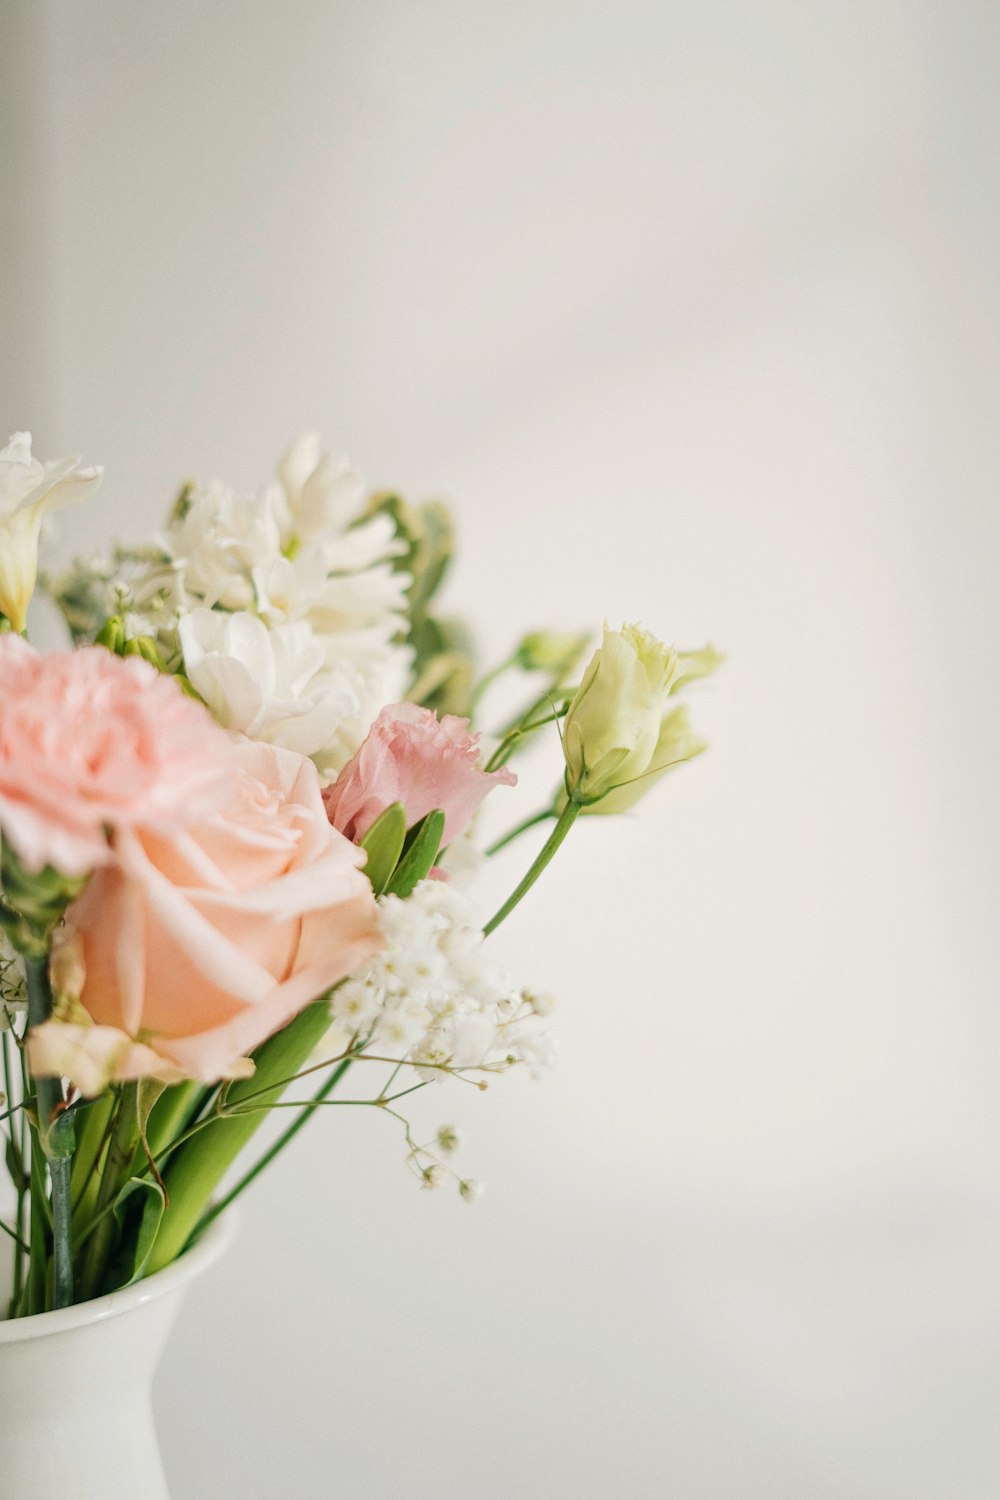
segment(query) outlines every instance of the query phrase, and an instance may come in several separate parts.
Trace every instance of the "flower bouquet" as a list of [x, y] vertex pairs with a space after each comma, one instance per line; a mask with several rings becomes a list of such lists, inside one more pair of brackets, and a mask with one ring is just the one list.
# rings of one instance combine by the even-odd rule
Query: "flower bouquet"
[[[426, 1189], [450, 1182], [470, 1200], [478, 1185], [454, 1167], [455, 1130], [443, 1126], [428, 1144], [414, 1140], [403, 1101], [414, 1091], [455, 1078], [480, 1084], [514, 1067], [543, 1068], [551, 1047], [542, 1024], [549, 1001], [497, 969], [485, 941], [533, 886], [580, 816], [630, 810], [662, 775], [703, 750], [677, 693], [718, 665], [715, 652], [670, 650], [635, 625], [610, 630], [581, 673], [587, 638], [539, 631], [523, 636], [504, 662], [478, 675], [468, 631], [435, 608], [452, 550], [452, 521], [439, 503], [413, 507], [392, 493], [367, 495], [349, 463], [324, 452], [314, 435], [298, 440], [261, 493], [244, 498], [218, 483], [184, 485], [158, 535], [40, 580], [65, 617], [72, 645], [40, 655], [25, 637], [27, 606], [37, 584], [39, 528], [45, 513], [90, 495], [101, 473], [70, 461], [42, 466], [21, 433], [0, 453], [0, 1004], [9, 1214], [0, 1224], [12, 1250], [8, 1318], [37, 1320], [164, 1276], [318, 1109], [332, 1102], [378, 1108], [400, 1120], [409, 1168]], [[486, 796], [514, 800], [516, 756], [545, 734], [559, 771], [554, 795], [484, 851], [474, 836], [475, 815]], [[475, 873], [494, 852], [537, 824], [549, 832], [513, 892], [486, 921], [474, 902]], [[471, 726], [500, 676], [524, 679], [521, 707], [477, 734]], [[289, 1122], [253, 1154], [262, 1122], [280, 1108]]]

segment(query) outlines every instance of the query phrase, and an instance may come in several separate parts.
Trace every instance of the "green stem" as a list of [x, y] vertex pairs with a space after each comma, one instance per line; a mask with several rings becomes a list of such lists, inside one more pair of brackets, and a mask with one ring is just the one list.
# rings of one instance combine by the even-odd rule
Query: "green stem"
[[295, 1120], [276, 1140], [261, 1157], [228, 1192], [203, 1215], [195, 1230], [199, 1234], [246, 1189], [291, 1141], [314, 1111], [331, 1093], [349, 1068], [352, 1059], [347, 1058], [336, 1067], [309, 1101], [303, 1101], [301, 1112]]
[[22, 1315], [43, 1312], [46, 1306], [46, 1268], [47, 1258], [46, 1237], [48, 1227], [45, 1212], [45, 1189], [44, 1160], [36, 1131], [32, 1130], [30, 1156], [29, 1264], [19, 1310]]
[[[24, 1133], [23, 1090], [18, 1095], [22, 1110], [22, 1119], [8, 1119], [10, 1159], [15, 1176], [17, 1199], [15, 1225], [17, 1238], [15, 1246], [13, 1272], [13, 1287], [10, 1301], [9, 1316], [15, 1316], [19, 1304], [24, 1274], [24, 1210], [28, 1181], [23, 1147]], [[14, 1080], [14, 1071], [11, 1066], [10, 1053], [12, 1033], [8, 1026], [3, 1035], [3, 1062], [5, 1086], [8, 1104], [12, 1105], [15, 1097]]]
[[100, 1294], [116, 1233], [116, 1222], [110, 1209], [130, 1173], [133, 1155], [139, 1138], [139, 1121], [137, 1103], [137, 1084], [129, 1083], [122, 1089], [106, 1158], [101, 1175], [95, 1210], [94, 1228], [89, 1237], [81, 1274], [81, 1298], [86, 1301]]
[[555, 827], [526, 874], [507, 900], [484, 927], [484, 936], [492, 933], [517, 905], [534, 884], [554, 856], [582, 809], [581, 803], [569, 801], [559, 816]]
[[486, 672], [479, 680], [473, 688], [468, 701], [468, 708], [469, 718], [473, 716], [485, 692], [506, 672], [516, 665], [518, 657], [514, 654]]
[[525, 819], [510, 830], [485, 850], [487, 857], [491, 857], [512, 842], [523, 833], [545, 821], [555, 818], [557, 815], [553, 808], [548, 808]]
[[[65, 1104], [61, 1079], [39, 1077], [35, 1081], [40, 1142], [48, 1162], [51, 1190], [53, 1230], [54, 1280], [54, 1306], [61, 1309], [73, 1302], [71, 1155], [67, 1155], [64, 1146], [54, 1150], [52, 1143], [52, 1126]], [[48, 956], [27, 957], [25, 961], [27, 984], [29, 1028], [41, 1024], [51, 1016], [52, 998], [48, 975]]]
[[25, 1255], [24, 1245], [25, 1223], [25, 1205], [26, 1193], [19, 1182], [15, 1224], [17, 1235], [14, 1266], [12, 1295], [10, 1300], [9, 1317], [15, 1317], [19, 1306], [23, 1288]]

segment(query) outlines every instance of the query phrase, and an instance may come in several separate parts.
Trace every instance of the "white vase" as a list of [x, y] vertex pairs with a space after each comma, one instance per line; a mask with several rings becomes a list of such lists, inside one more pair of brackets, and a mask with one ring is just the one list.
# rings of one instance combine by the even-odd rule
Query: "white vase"
[[152, 1379], [187, 1286], [226, 1251], [237, 1225], [231, 1212], [214, 1221], [201, 1239], [176, 1261], [145, 1281], [79, 1305], [0, 1323], [0, 1495], [31, 1500], [169, 1500], [152, 1413]]

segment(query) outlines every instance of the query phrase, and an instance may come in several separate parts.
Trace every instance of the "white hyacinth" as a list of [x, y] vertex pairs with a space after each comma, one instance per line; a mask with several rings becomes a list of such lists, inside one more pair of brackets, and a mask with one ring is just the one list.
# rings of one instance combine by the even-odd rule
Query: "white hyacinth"
[[481, 923], [467, 895], [447, 882], [429, 879], [419, 884], [407, 900], [384, 895], [379, 904], [386, 947], [357, 974], [336, 989], [332, 998], [332, 1013], [340, 1031], [371, 1037], [367, 1048], [371, 1053], [412, 1063], [419, 1075], [428, 1081], [444, 1077], [448, 1071], [498, 1071], [523, 1062], [536, 1074], [549, 1062], [553, 1043], [537, 1026], [534, 998], [518, 988], [484, 956]]

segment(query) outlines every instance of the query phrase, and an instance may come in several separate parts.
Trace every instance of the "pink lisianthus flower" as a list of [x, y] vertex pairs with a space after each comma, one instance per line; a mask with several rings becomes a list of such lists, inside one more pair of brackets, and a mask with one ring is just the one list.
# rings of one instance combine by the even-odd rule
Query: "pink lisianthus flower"
[[516, 776], [505, 767], [490, 773], [479, 768], [479, 738], [469, 733], [469, 720], [446, 714], [440, 721], [433, 712], [413, 704], [405, 703], [384, 708], [357, 752], [323, 794], [330, 822], [354, 842], [360, 841], [381, 813], [396, 801], [405, 807], [408, 826], [412, 826], [428, 813], [440, 808], [446, 816], [442, 844], [447, 845], [465, 830], [486, 795], [495, 785], [516, 785]]
[[233, 774], [234, 746], [204, 707], [187, 697], [176, 682], [137, 657], [122, 659], [99, 646], [41, 655], [17, 635], [0, 636], [0, 829], [17, 853], [24, 868], [34, 874], [49, 864], [65, 875], [82, 875], [109, 859], [107, 832], [141, 824], [157, 827], [182, 821], [209, 805]]
[[360, 852], [328, 823], [314, 764], [293, 751], [243, 740], [236, 748], [237, 765], [229, 798], [219, 810], [188, 827], [161, 833], [147, 828], [122, 828], [111, 837], [112, 859], [95, 873], [82, 896], [67, 909], [63, 951], [53, 964], [55, 985], [66, 1020], [54, 1019], [30, 1030], [27, 1048], [34, 1073], [65, 1075], [84, 1092], [97, 1093], [109, 1082], [151, 1075], [169, 1082], [182, 1077], [211, 1082], [247, 1072], [246, 1054], [372, 955], [382, 944], [377, 909]]

